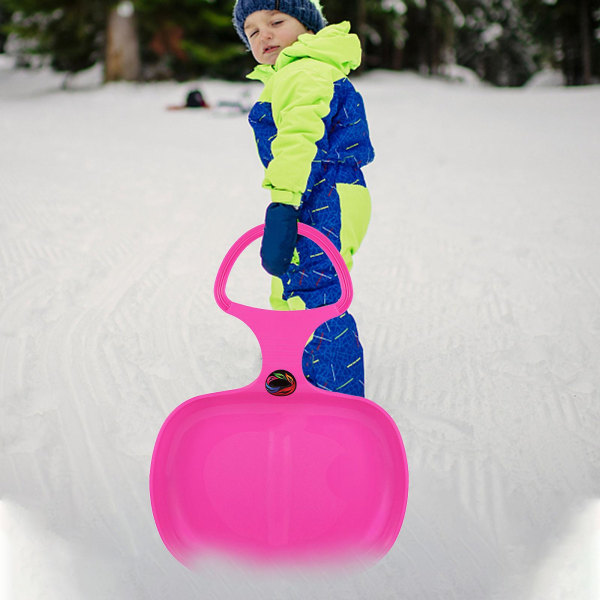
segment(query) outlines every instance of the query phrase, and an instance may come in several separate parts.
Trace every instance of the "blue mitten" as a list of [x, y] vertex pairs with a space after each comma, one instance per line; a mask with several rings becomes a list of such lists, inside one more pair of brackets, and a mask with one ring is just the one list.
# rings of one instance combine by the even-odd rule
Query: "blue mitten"
[[265, 217], [265, 226], [260, 253], [263, 268], [272, 275], [279, 276], [283, 275], [289, 266], [295, 249], [297, 237], [297, 208], [291, 205], [278, 203], [271, 203], [267, 209]]

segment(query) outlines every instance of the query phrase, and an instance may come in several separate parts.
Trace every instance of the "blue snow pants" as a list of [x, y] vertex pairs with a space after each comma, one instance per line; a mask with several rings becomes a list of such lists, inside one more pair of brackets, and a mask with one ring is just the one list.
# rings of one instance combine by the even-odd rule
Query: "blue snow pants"
[[[303, 356], [303, 370], [306, 377], [312, 384], [326, 390], [364, 397], [364, 375], [363, 352], [354, 318], [346, 312], [320, 325], [305, 348]], [[293, 307], [295, 298], [299, 297], [308, 309], [335, 303], [341, 295], [339, 279], [331, 262], [322, 249], [309, 239], [299, 236], [296, 246], [297, 258], [282, 277], [283, 291], [280, 297]], [[300, 209], [299, 220], [320, 230], [341, 250], [341, 221], [342, 217], [337, 183], [349, 178], [340, 178], [340, 169], [325, 170], [319, 191], [310, 189]], [[365, 183], [359, 170], [353, 169], [351, 174], [354, 184], [358, 172], [361, 177], [360, 183]]]

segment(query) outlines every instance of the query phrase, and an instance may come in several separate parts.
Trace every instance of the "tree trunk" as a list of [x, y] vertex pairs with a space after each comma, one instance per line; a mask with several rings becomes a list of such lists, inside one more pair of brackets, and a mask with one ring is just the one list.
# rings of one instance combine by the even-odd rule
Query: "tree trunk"
[[589, 19], [589, 4], [588, 0], [580, 0], [579, 7], [579, 18], [581, 45], [581, 52], [582, 82], [585, 86], [591, 84], [592, 77], [591, 72], [591, 45]]
[[124, 1], [115, 7], [111, 8], [108, 15], [105, 66], [105, 81], [115, 81], [119, 80], [132, 81], [139, 80], [141, 72], [141, 64], [136, 20], [132, 3], [128, 1]]
[[436, 16], [438, 12], [438, 7], [435, 2], [435, 0], [426, 0], [425, 8], [427, 25], [427, 69], [429, 75], [437, 75], [439, 72], [439, 33], [437, 30]]
[[365, 51], [366, 46], [365, 33], [365, 27], [367, 19], [367, 15], [366, 0], [357, 0], [356, 7], [356, 31], [359, 37], [363, 54], [363, 58], [357, 72], [360, 72], [364, 70], [366, 56]]

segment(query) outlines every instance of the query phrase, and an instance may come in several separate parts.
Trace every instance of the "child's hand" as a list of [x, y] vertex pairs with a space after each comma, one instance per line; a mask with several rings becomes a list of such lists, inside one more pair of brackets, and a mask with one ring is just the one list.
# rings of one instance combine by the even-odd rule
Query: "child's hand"
[[272, 275], [281, 276], [286, 271], [290, 264], [296, 244], [297, 234], [297, 208], [291, 205], [278, 203], [271, 203], [267, 209], [265, 217], [265, 227], [260, 252], [263, 268]]

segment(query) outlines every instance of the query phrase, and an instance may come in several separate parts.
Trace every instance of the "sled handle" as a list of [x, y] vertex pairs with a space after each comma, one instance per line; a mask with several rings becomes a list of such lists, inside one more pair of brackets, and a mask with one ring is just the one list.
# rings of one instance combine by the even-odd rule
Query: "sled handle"
[[[334, 244], [322, 233], [316, 229], [303, 223], [298, 223], [298, 234], [308, 238], [320, 246], [332, 262], [338, 276], [341, 288], [341, 294], [336, 303], [310, 310], [331, 313], [331, 317], [343, 314], [347, 309], [352, 301], [353, 293], [352, 283], [348, 269], [344, 260]], [[229, 275], [235, 262], [240, 255], [250, 244], [263, 235], [265, 226], [261, 224], [248, 231], [239, 238], [228, 251], [221, 264], [216, 277], [214, 288], [215, 299], [220, 308], [230, 314], [233, 308], [245, 306], [231, 301], [226, 294], [226, 286]]]

